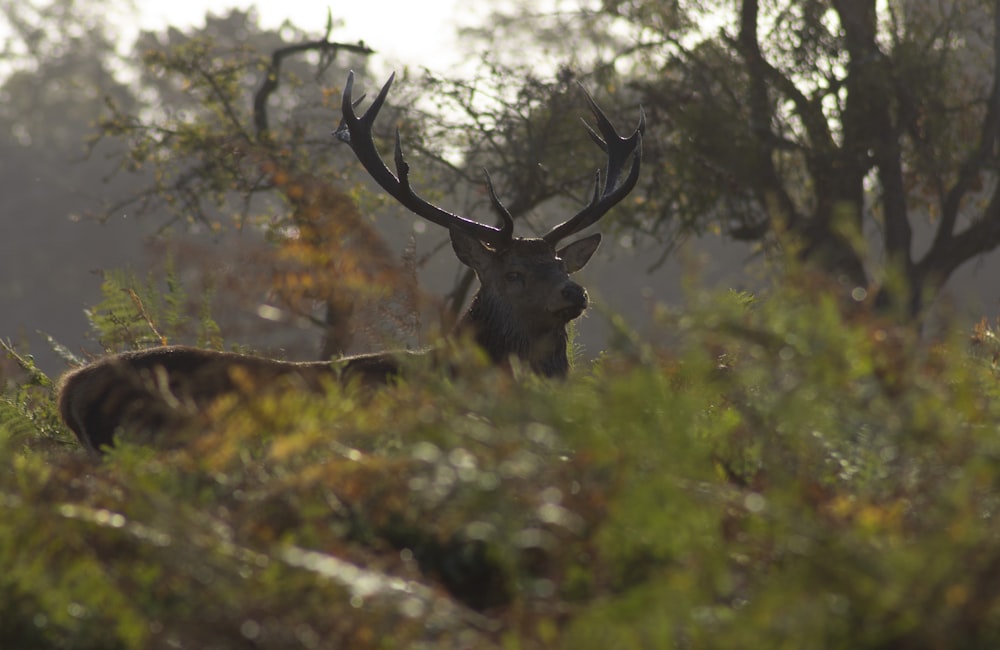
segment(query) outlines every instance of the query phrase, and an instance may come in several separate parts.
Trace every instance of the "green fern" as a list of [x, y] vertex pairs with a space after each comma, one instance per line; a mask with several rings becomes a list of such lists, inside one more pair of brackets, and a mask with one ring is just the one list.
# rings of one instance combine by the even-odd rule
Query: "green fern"
[[212, 315], [212, 301], [215, 295], [215, 289], [214, 285], [208, 285], [202, 293], [198, 313], [198, 320], [199, 330], [197, 334], [197, 346], [212, 349], [222, 349], [224, 345], [221, 330]]
[[124, 349], [140, 349], [165, 342], [157, 330], [152, 316], [157, 312], [155, 293], [150, 293], [144, 298], [135, 288], [140, 284], [131, 272], [123, 270], [110, 270], [105, 272], [101, 288], [102, 299], [96, 306], [86, 311], [87, 317], [104, 350], [117, 351]]
[[[101, 290], [103, 299], [86, 313], [96, 337], [106, 351], [114, 352], [129, 349], [140, 349], [177, 342], [193, 337], [199, 345], [221, 349], [223, 344], [220, 329], [210, 313], [214, 291], [206, 290], [198, 298], [197, 314], [192, 315], [190, 307], [192, 301], [178, 274], [171, 258], [168, 258], [162, 282], [152, 274], [141, 280], [128, 270], [112, 270], [105, 272]], [[196, 323], [196, 332], [191, 332], [191, 323]]]
[[0, 348], [19, 365], [27, 380], [18, 384], [10, 383], [0, 395], [0, 448], [19, 449], [60, 445], [69, 442], [70, 438], [59, 418], [56, 402], [56, 387], [50, 378], [36, 366], [32, 357], [17, 351], [10, 342], [0, 340]]
[[4, 446], [16, 446], [18, 442], [32, 437], [36, 432], [36, 428], [30, 417], [14, 403], [7, 399], [0, 399], [0, 442]]

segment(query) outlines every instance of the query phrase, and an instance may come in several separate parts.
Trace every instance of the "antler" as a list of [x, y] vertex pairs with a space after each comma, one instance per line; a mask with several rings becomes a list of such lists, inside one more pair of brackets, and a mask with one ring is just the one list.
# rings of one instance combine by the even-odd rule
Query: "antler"
[[[590, 136], [608, 155], [608, 159], [603, 189], [601, 185], [601, 171], [596, 172], [594, 194], [589, 204], [577, 214], [568, 220], [556, 226], [542, 238], [554, 246], [561, 240], [595, 223], [634, 188], [638, 179], [641, 164], [642, 134], [645, 128], [645, 115], [641, 108], [638, 126], [629, 137], [624, 138], [619, 135], [610, 121], [587, 91], [581, 86], [596, 119], [600, 135], [584, 122]], [[632, 154], [632, 164], [628, 175], [619, 186], [618, 179], [630, 153]]]
[[334, 135], [349, 144], [363, 166], [378, 184], [405, 207], [419, 216], [439, 225], [465, 233], [497, 249], [507, 248], [513, 238], [513, 219], [497, 197], [488, 173], [486, 179], [491, 202], [503, 221], [499, 228], [477, 222], [441, 209], [418, 196], [411, 188], [408, 177], [409, 167], [403, 156], [398, 128], [396, 132], [394, 161], [397, 173], [393, 174], [379, 155], [373, 139], [372, 126], [394, 80], [395, 72], [391, 75], [369, 108], [358, 118], [353, 109], [364, 97], [352, 102], [354, 72], [350, 71], [343, 92], [342, 110], [343, 118]]

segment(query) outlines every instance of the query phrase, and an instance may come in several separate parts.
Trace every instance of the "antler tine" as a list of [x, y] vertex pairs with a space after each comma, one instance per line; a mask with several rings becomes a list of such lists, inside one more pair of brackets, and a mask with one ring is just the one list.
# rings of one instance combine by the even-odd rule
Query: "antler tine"
[[500, 228], [501, 232], [505, 233], [508, 239], [512, 238], [513, 234], [513, 218], [510, 212], [501, 202], [496, 193], [493, 182], [488, 170], [483, 170], [487, 186], [491, 203], [501, 220], [502, 224]]
[[[596, 172], [593, 198], [586, 207], [570, 219], [554, 228], [542, 238], [553, 245], [562, 239], [594, 224], [633, 189], [637, 182], [641, 165], [642, 135], [645, 129], [645, 114], [640, 106], [639, 122], [634, 132], [628, 137], [621, 137], [609, 119], [587, 91], [582, 89], [596, 120], [600, 134], [584, 121], [589, 135], [607, 155], [608, 159], [602, 188], [600, 171]], [[619, 185], [619, 177], [631, 153], [632, 162], [628, 176]]]
[[[505, 221], [503, 226], [498, 228], [477, 222], [439, 208], [418, 196], [412, 189], [409, 182], [409, 166], [403, 156], [399, 132], [397, 128], [394, 156], [396, 175], [391, 171], [380, 156], [375, 145], [372, 130], [376, 118], [384, 103], [396, 74], [391, 75], [367, 110], [359, 118], [353, 110], [361, 100], [352, 101], [354, 74], [351, 70], [345, 84], [342, 102], [342, 121], [333, 135], [349, 144], [364, 168], [381, 187], [405, 207], [419, 216], [440, 226], [460, 231], [496, 248], [506, 247], [512, 239], [513, 223]], [[490, 186], [491, 199], [496, 206], [500, 204]]]

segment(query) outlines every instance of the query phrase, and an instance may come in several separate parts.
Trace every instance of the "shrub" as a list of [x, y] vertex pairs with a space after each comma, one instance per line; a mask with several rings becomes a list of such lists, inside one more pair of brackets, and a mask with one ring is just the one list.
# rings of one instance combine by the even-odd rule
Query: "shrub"
[[100, 462], [69, 446], [25, 444], [25, 438], [53, 437], [45, 399], [9, 399], [0, 414], [1, 443], [10, 461], [0, 475], [0, 635], [14, 647], [566, 647], [575, 648], [826, 647], [876, 648], [995, 647], [1000, 643], [1000, 549], [996, 337], [982, 324], [972, 350], [964, 338], [928, 341], [859, 307], [849, 310], [815, 287], [790, 285], [756, 298], [734, 294], [705, 299], [686, 312], [663, 318], [681, 341], [672, 353], [630, 340], [562, 382], [482, 367], [453, 378], [415, 367], [408, 381], [371, 395], [331, 386], [325, 395], [230, 396], [216, 403], [180, 445], [161, 448], [124, 443]]

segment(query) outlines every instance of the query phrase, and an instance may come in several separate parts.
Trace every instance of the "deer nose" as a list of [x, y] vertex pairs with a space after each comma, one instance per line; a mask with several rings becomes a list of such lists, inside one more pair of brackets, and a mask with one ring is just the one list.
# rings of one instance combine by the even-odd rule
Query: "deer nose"
[[562, 297], [571, 303], [575, 306], [586, 307], [587, 303], [587, 293], [583, 287], [574, 283], [566, 286], [562, 289]]

